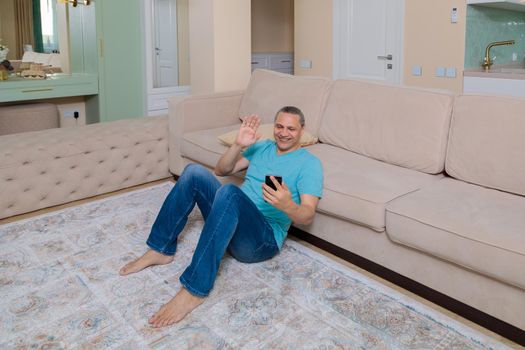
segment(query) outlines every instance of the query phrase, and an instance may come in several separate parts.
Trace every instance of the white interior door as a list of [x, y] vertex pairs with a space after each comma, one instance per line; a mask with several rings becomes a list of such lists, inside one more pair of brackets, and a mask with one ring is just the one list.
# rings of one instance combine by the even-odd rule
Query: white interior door
[[402, 47], [404, 0], [334, 0], [334, 79], [347, 77], [369, 79], [400, 84], [402, 75]]
[[156, 82], [155, 87], [166, 87], [178, 85], [178, 67], [177, 36], [177, 13], [176, 0], [155, 0], [155, 20], [156, 26], [155, 45], [156, 73], [155, 71]]

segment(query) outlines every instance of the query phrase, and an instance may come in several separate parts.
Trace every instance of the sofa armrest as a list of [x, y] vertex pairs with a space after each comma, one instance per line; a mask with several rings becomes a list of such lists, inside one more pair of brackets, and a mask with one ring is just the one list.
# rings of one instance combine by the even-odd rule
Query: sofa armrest
[[208, 129], [211, 129], [233, 125], [239, 122], [239, 110], [244, 91], [233, 91], [203, 95], [199, 95], [180, 97], [175, 97], [169, 100], [169, 160], [170, 170], [173, 174], [180, 175], [184, 166], [180, 150], [180, 146], [183, 135], [189, 132]]

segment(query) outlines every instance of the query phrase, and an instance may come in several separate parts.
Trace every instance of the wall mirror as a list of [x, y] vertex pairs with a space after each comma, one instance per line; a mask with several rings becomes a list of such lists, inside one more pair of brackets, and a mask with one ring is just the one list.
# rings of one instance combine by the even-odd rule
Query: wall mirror
[[[7, 60], [21, 60], [25, 51], [33, 51], [37, 53], [60, 53], [60, 55], [40, 56], [36, 62], [61, 68], [62, 72], [69, 73], [70, 69], [68, 26], [68, 10], [65, 5], [57, 4], [57, 0], [1, 0], [2, 6], [0, 13], [0, 36], [3, 45], [7, 46], [9, 50]], [[30, 58], [35, 59], [35, 55]]]
[[2, 11], [0, 11], [0, 37], [4, 40], [1, 42], [9, 48], [8, 59], [21, 59], [24, 51], [31, 50], [42, 53], [56, 53], [60, 52], [60, 46], [59, 29], [63, 22], [67, 22], [65, 16], [65, 11], [61, 11], [57, 6], [57, 0], [2, 0]]

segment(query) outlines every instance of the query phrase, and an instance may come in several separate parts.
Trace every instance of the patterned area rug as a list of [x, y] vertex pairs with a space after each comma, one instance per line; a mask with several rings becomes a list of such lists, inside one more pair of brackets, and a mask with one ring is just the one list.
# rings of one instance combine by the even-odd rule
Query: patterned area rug
[[0, 349], [9, 349], [237, 349], [507, 349], [504, 345], [462, 325], [289, 239], [280, 254], [270, 261], [258, 264], [242, 264], [228, 256], [224, 259], [214, 290], [208, 299], [181, 323], [162, 329], [148, 327], [147, 319], [164, 303], [171, 299], [180, 287], [178, 277], [189, 262], [203, 223], [197, 209], [192, 213], [186, 229], [182, 235], [175, 261], [169, 265], [150, 268], [137, 274], [124, 277], [118, 275], [119, 267], [146, 251], [145, 240], [163, 200], [173, 185], [167, 183], [0, 227]]

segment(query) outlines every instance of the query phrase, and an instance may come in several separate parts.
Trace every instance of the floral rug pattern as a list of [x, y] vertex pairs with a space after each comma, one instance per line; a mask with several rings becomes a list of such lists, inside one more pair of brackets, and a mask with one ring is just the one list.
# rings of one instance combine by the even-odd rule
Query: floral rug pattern
[[208, 299], [182, 322], [167, 328], [155, 329], [148, 326], [147, 319], [163, 304], [170, 300], [180, 287], [178, 278], [191, 259], [203, 222], [197, 209], [193, 211], [181, 237], [175, 261], [168, 265], [154, 267], [124, 278], [118, 275], [118, 268], [145, 252], [145, 240], [163, 200], [173, 185], [167, 183], [17, 222], [0, 226], [0, 349], [324, 349], [508, 349], [504, 345], [462, 325], [390, 289], [291, 240], [287, 241], [281, 253], [272, 260], [257, 264], [243, 264], [226, 255], [223, 261], [215, 287]]

